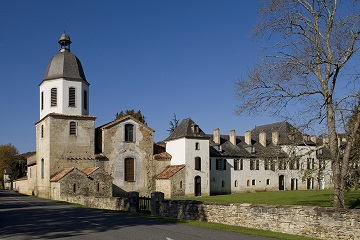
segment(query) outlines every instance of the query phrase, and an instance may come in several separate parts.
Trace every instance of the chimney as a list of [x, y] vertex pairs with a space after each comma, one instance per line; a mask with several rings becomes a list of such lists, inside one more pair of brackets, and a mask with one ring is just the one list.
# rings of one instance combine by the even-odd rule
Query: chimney
[[221, 129], [217, 128], [215, 130], [214, 128], [213, 140], [216, 144], [220, 144], [220, 130]]
[[328, 136], [323, 136], [323, 144], [328, 144], [329, 143], [329, 139]]
[[236, 145], [236, 131], [234, 130], [230, 130], [230, 136], [229, 134], [230, 140], [230, 142], [234, 145]]
[[279, 140], [279, 132], [278, 131], [274, 131], [273, 133], [272, 131], [272, 143], [275, 145], [277, 145]]
[[317, 140], [316, 135], [312, 135], [311, 137], [311, 141], [315, 143], [317, 142]]
[[247, 130], [246, 132], [245, 130], [245, 142], [247, 145], [251, 145], [251, 131]]
[[309, 141], [309, 135], [305, 134], [303, 134], [303, 141]]
[[262, 146], [266, 147], [266, 132], [265, 131], [261, 131], [259, 134], [259, 141]]

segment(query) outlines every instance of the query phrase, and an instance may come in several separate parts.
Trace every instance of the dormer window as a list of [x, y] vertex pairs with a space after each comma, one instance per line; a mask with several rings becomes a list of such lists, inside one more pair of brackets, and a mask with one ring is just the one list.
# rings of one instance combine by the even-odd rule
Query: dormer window
[[193, 125], [192, 128], [193, 132], [198, 134], [199, 132], [199, 126], [197, 125]]

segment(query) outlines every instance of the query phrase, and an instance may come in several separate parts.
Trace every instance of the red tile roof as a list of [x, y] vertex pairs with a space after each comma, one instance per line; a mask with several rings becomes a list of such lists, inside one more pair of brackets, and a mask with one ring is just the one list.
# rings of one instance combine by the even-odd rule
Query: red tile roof
[[155, 160], [156, 159], [170, 159], [173, 157], [168, 153], [166, 152], [165, 147], [158, 144], [154, 144], [154, 148], [153, 152]]
[[50, 179], [50, 182], [56, 182], [60, 180], [64, 177], [69, 173], [75, 169], [75, 167], [71, 167], [73, 168], [66, 168], [62, 171]]
[[157, 175], [156, 179], [168, 179], [174, 175], [185, 167], [185, 165], [174, 165], [172, 166], [168, 166], [164, 171]]
[[95, 167], [91, 168], [87, 168], [81, 171], [87, 175], [89, 175], [96, 171], [96, 170], [100, 168], [98, 167]]

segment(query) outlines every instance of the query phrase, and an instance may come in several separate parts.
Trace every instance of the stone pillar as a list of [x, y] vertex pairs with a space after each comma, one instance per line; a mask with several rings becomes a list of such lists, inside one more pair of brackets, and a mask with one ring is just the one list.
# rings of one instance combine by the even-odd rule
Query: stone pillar
[[151, 195], [151, 215], [159, 215], [159, 201], [163, 201], [164, 199], [164, 193], [162, 192], [152, 192]]
[[133, 212], [137, 212], [139, 199], [139, 192], [129, 192], [127, 196], [128, 198], [128, 211]]

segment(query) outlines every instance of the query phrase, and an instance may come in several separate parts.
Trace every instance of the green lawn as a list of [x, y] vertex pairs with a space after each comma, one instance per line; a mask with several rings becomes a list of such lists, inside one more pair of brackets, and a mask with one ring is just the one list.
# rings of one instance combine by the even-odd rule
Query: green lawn
[[[332, 207], [333, 203], [333, 190], [300, 190], [296, 191], [284, 191], [262, 192], [245, 193], [225, 195], [218, 195], [206, 197], [186, 198], [176, 198], [177, 200], [181, 199], [182, 200], [195, 200], [203, 202], [213, 202], [236, 203], [249, 203], [260, 204], [283, 205], [302, 205], [311, 206]], [[360, 209], [360, 190], [356, 191], [345, 192], [345, 204], [347, 208], [355, 208]]]

